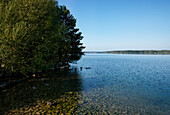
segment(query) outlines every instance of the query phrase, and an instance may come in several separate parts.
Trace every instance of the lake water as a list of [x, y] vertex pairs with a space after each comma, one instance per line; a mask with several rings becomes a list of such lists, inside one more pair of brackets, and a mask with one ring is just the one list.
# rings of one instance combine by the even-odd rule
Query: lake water
[[[82, 98], [87, 102], [87, 106], [91, 105], [97, 109], [103, 109], [109, 113], [134, 113], [163, 114], [170, 114], [170, 56], [164, 55], [124, 55], [102, 54], [88, 54], [81, 59], [76, 66], [89, 67], [93, 69], [79, 71], [81, 78], [81, 82]], [[91, 100], [90, 102], [87, 100]]]
[[[72, 64], [71, 68], [77, 68], [76, 72], [73, 70], [69, 72], [53, 73], [45, 74], [43, 79], [34, 79], [18, 85], [10, 89], [5, 92], [1, 93], [0, 98], [1, 103], [0, 104], [1, 111], [4, 113], [12, 112], [15, 113], [24, 113], [22, 112], [31, 113], [42, 112], [41, 110], [43, 108], [47, 108], [44, 112], [51, 112], [64, 113], [69, 112], [81, 114], [106, 114], [110, 115], [115, 114], [154, 114], [152, 115], [159, 114], [166, 115], [170, 114], [170, 55], [125, 55], [103, 54], [87, 54], [80, 59], [76, 64]], [[55, 101], [56, 105], [48, 108], [45, 106], [45, 102], [57, 99], [59, 100]], [[91, 67], [91, 69], [84, 69], [87, 67]], [[36, 90], [31, 87], [36, 87]], [[79, 70], [81, 66], [83, 69]], [[41, 109], [35, 109], [40, 107]], [[68, 107], [68, 110], [64, 109]]]

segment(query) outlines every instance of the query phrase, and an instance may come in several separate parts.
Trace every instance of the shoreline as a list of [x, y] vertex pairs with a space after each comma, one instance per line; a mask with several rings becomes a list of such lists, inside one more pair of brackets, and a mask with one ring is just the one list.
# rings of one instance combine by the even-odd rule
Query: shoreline
[[85, 51], [86, 54], [90, 53], [105, 54], [136, 54], [151, 55], [170, 55], [170, 50], [118, 50], [116, 51]]

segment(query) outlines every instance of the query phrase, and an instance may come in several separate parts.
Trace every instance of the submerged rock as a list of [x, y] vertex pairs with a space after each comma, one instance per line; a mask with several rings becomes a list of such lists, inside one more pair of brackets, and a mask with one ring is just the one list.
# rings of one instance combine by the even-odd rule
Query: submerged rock
[[45, 79], [46, 78], [41, 78], [41, 81], [44, 81]]
[[38, 88], [34, 86], [32, 88], [35, 90]]
[[8, 90], [2, 90], [2, 92], [6, 92]]
[[91, 67], [87, 67], [84, 69], [91, 69]]
[[49, 86], [48, 82], [47, 84], [44, 85]]

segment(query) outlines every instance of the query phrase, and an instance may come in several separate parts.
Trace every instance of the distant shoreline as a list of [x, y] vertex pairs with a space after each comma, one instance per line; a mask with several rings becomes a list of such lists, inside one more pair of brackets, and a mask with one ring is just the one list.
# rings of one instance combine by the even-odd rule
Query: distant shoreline
[[85, 51], [85, 53], [98, 53], [113, 54], [145, 54], [160, 55], [170, 55], [170, 50], [118, 50], [116, 51]]

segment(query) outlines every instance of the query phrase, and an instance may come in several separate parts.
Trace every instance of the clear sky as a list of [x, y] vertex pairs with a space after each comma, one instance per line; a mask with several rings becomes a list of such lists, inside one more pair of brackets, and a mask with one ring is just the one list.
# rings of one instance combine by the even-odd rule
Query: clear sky
[[60, 6], [64, 4], [70, 11], [77, 20], [77, 26], [83, 34], [84, 38], [82, 41], [86, 47], [85, 51], [94, 51], [117, 50], [122, 50], [129, 49], [133, 50], [138, 49], [152, 49], [161, 50], [170, 49], [170, 0], [58, 0]]

